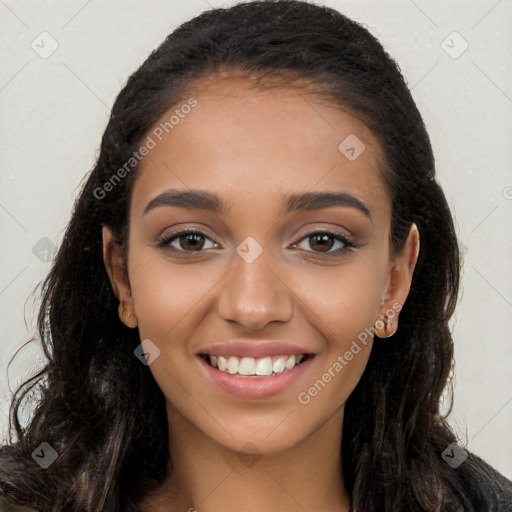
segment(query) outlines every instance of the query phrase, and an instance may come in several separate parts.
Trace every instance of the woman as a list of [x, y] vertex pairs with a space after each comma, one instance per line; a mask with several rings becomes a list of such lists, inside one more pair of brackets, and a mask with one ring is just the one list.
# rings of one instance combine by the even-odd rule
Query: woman
[[434, 159], [427, 132], [398, 67], [368, 31], [334, 10], [298, 1], [258, 1], [206, 12], [176, 29], [129, 80], [115, 102], [97, 161], [76, 203], [67, 231], [46, 284], [38, 322], [49, 362], [42, 375], [40, 404], [26, 431], [15, 421], [19, 442], [0, 450], [0, 486], [11, 496], [45, 511], [272, 511], [456, 511], [506, 510], [512, 500], [512, 483], [479, 458], [459, 446], [438, 406], [452, 366], [453, 345], [448, 322], [455, 308], [459, 282], [459, 251], [449, 208], [435, 177]]

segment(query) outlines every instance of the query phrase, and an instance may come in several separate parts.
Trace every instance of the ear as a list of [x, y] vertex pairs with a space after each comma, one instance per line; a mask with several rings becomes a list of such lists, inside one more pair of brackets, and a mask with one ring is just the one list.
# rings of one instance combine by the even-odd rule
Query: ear
[[394, 334], [398, 327], [398, 315], [409, 293], [411, 285], [413, 274], [418, 258], [420, 247], [420, 241], [419, 232], [417, 226], [413, 223], [410, 228], [403, 250], [392, 259], [386, 288], [382, 296], [379, 318], [376, 322], [375, 327], [377, 336], [382, 337], [388, 337]]
[[120, 302], [118, 311], [121, 321], [127, 326], [131, 328], [137, 327], [137, 319], [135, 313], [133, 300], [130, 288], [125, 257], [120, 246], [115, 241], [112, 231], [107, 226], [103, 226], [102, 230], [103, 242], [103, 258], [107, 273], [115, 295]]

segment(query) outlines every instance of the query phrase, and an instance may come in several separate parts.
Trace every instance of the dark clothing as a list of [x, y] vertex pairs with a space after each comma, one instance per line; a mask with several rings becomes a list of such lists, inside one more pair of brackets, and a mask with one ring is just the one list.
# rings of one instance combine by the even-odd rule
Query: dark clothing
[[17, 501], [12, 498], [9, 498], [7, 494], [0, 493], [0, 512], [35, 512], [36, 510], [35, 508]]

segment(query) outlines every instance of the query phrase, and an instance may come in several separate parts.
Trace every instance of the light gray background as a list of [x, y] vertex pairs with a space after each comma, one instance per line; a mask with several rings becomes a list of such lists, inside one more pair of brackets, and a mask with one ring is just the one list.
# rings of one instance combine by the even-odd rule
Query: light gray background
[[[511, 349], [512, 313], [511, 228], [512, 208], [512, 90], [511, 51], [512, 1], [429, 1], [425, 0], [361, 1], [322, 1], [364, 24], [398, 61], [429, 130], [436, 158], [439, 177], [453, 211], [465, 251], [461, 301], [452, 325], [455, 339], [455, 403], [451, 423], [469, 449], [484, 458], [507, 477], [512, 479], [512, 394]], [[237, 4], [213, 0], [154, 1], [100, 0], [62, 1], [0, 0], [0, 42], [1, 54], [0, 95], [0, 221], [1, 233], [0, 308], [1, 342], [0, 365], [0, 437], [5, 438], [9, 392], [44, 361], [36, 342], [22, 350], [7, 373], [7, 363], [16, 350], [35, 333], [35, 305], [29, 294], [50, 269], [44, 253], [60, 243], [80, 181], [93, 164], [112, 103], [127, 78], [175, 26], [209, 8]], [[53, 38], [59, 47], [48, 57]]]

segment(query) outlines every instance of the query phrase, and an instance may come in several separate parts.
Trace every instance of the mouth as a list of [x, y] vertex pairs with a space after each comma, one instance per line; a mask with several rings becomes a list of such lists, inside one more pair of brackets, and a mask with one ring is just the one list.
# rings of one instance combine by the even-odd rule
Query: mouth
[[197, 355], [204, 360], [211, 368], [230, 375], [250, 378], [253, 377], [275, 377], [281, 374], [289, 372], [298, 366], [302, 365], [314, 357], [314, 354], [295, 354], [271, 355], [260, 357], [254, 357], [246, 356], [242, 357], [223, 355], [201, 353]]
[[306, 376], [310, 370], [318, 353], [314, 353], [304, 345], [302, 347], [295, 342], [284, 340], [261, 340], [257, 342], [244, 340], [229, 340], [216, 343], [195, 353], [199, 366], [199, 370], [206, 380], [216, 388], [242, 399], [265, 399], [275, 396], [293, 396], [293, 392], [299, 390], [305, 386], [309, 380]]

